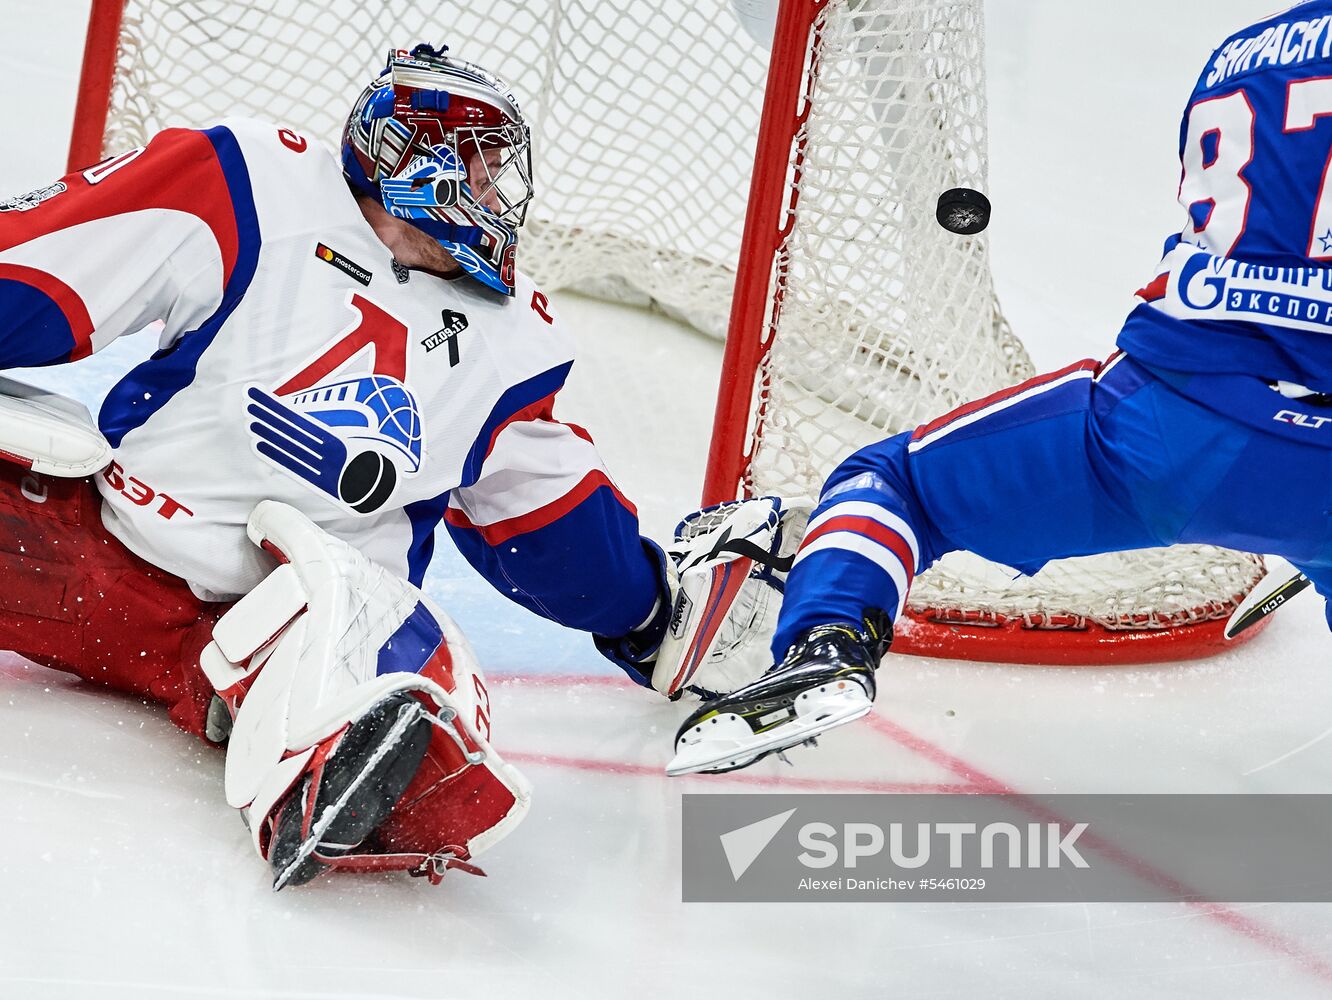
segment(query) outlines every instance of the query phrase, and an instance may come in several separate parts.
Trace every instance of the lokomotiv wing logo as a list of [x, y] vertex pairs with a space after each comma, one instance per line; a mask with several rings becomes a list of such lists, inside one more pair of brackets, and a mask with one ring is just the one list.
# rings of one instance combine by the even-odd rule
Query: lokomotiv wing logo
[[247, 387], [247, 411], [252, 447], [259, 456], [357, 513], [369, 515], [385, 507], [402, 477], [417, 474], [423, 461], [424, 429], [417, 400], [405, 383], [408, 328], [365, 296], [351, 291], [346, 302], [358, 317], [351, 327], [272, 392], [253, 384]]

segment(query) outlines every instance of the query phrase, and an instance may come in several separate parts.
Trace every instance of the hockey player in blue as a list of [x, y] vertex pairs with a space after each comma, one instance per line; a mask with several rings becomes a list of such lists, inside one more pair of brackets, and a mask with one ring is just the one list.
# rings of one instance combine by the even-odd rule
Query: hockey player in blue
[[985, 398], [851, 455], [829, 476], [790, 575], [772, 650], [777, 666], [752, 685], [705, 705], [681, 727], [672, 773], [734, 769], [869, 712], [875, 692], [874, 673], [913, 578], [949, 551], [964, 549], [1030, 574], [1052, 559], [1189, 542], [1284, 555], [1307, 575], [1325, 598], [1332, 594], [1332, 224], [1332, 0], [1314, 0], [1241, 30], [1215, 50], [1188, 103], [1181, 130], [1183, 230], [1167, 240], [1164, 258], [1117, 337], [1118, 350], [1107, 362], [1082, 361]]

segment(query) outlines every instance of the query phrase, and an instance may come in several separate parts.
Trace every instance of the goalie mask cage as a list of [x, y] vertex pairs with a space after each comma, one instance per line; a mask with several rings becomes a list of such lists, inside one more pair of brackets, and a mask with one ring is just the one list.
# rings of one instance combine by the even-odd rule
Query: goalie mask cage
[[[726, 0], [384, 0], [372, 12], [356, 0], [94, 0], [71, 148], [71, 170], [145, 142], [160, 128], [240, 114], [259, 115], [336, 143], [350, 104], [389, 47], [428, 39], [495, 71], [515, 88], [532, 127], [537, 195], [522, 235], [521, 265], [547, 288], [569, 287], [657, 307], [727, 341], [704, 502], [757, 493], [816, 494], [822, 478], [850, 451], [1034, 374], [993, 297], [985, 238], [953, 236], [933, 221], [937, 195], [955, 186], [985, 190], [987, 152], [982, 0], [782, 0], [771, 56], [744, 33]], [[1263, 573], [1259, 557], [1206, 547], [1182, 546], [1058, 561], [1029, 579], [965, 554], [951, 554], [917, 580], [893, 650], [975, 659], [1067, 664], [1172, 661], [1219, 650], [1225, 618]]]

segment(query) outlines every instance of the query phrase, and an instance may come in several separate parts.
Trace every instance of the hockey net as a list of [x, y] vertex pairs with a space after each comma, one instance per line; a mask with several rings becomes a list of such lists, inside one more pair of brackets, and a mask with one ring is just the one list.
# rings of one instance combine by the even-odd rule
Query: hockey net
[[[1032, 375], [1031, 361], [1003, 318], [993, 294], [985, 239], [949, 235], [934, 222], [934, 201], [949, 187], [985, 188], [987, 145], [981, 0], [784, 0], [772, 58], [741, 29], [727, 0], [383, 0], [372, 14], [359, 0], [94, 0], [70, 164], [78, 167], [144, 142], [161, 127], [254, 113], [336, 142], [349, 104], [388, 48], [417, 40], [445, 41], [461, 56], [494, 69], [514, 87], [532, 127], [538, 193], [522, 241], [523, 267], [547, 288], [576, 287], [606, 297], [651, 304], [728, 342], [705, 500], [752, 493], [815, 494], [823, 476], [849, 451]], [[958, 553], [918, 579], [895, 650], [1033, 662], [1137, 662], [1205, 655], [1219, 647], [1223, 620], [1263, 573], [1257, 556], [1192, 546], [1060, 561], [1030, 579]]]

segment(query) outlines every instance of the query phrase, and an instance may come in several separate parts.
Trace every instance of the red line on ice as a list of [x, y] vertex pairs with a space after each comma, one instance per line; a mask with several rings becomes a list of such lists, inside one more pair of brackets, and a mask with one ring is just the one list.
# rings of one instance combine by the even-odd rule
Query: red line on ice
[[[708, 784], [726, 782], [777, 788], [874, 793], [975, 793], [981, 790], [965, 784], [895, 782], [755, 774], [739, 771], [727, 774], [700, 776], [687, 780], [704, 781]], [[666, 778], [663, 767], [619, 761], [565, 756], [555, 754], [506, 751], [503, 755], [506, 761], [603, 774], [613, 774], [660, 778]]]
[[[981, 793], [1011, 796], [1032, 816], [1051, 822], [1061, 819], [1066, 826], [1069, 822], [1025, 793], [1019, 792], [977, 767], [876, 713], [872, 713], [866, 720], [870, 727], [894, 742], [958, 776]], [[1306, 971], [1325, 982], [1332, 982], [1332, 964], [1317, 954], [1250, 919], [1226, 904], [1184, 900], [1183, 905], [1213, 919], [1251, 941], [1294, 960]], [[1182, 895], [1192, 892], [1190, 887], [1101, 837], [1084, 834], [1080, 841], [1144, 880]]]
[[622, 674], [546, 674], [498, 673], [487, 672], [487, 679], [494, 684], [511, 685], [529, 687], [606, 686], [642, 690], [646, 694], [647, 690], [635, 684]]
[[[1066, 819], [973, 764], [949, 752], [879, 714], [871, 713], [865, 723], [884, 737], [961, 778], [960, 784], [918, 784], [756, 775], [743, 771], [700, 778], [711, 784], [724, 781], [762, 786], [868, 792], [965, 793], [1007, 795], [1017, 800], [1030, 815], [1051, 822]], [[1332, 984], [1332, 962], [1250, 919], [1226, 904], [1184, 900], [1182, 904], [1254, 943], [1296, 961], [1308, 974]], [[510, 752], [504, 756], [512, 761], [603, 773], [661, 777], [664, 773], [657, 767], [621, 762]], [[1085, 834], [1079, 841], [1147, 881], [1183, 895], [1191, 891], [1188, 886], [1103, 838]], [[493, 676], [497, 682], [539, 687], [594, 686], [637, 688], [628, 678], [612, 675], [535, 675], [507, 674]]]

